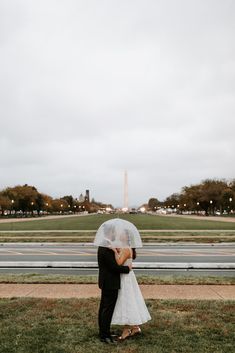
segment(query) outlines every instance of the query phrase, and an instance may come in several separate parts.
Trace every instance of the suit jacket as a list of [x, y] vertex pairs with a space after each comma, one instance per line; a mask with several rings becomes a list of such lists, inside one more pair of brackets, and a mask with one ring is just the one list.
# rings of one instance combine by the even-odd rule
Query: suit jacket
[[120, 289], [120, 273], [129, 273], [129, 267], [127, 266], [121, 266], [117, 264], [113, 250], [103, 247], [99, 247], [98, 250], [98, 255], [99, 277], [99, 288], [104, 289]]

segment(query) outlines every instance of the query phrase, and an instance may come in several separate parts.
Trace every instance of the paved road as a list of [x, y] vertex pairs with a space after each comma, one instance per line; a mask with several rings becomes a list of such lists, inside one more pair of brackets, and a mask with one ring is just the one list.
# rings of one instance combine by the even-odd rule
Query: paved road
[[[167, 245], [156, 244], [152, 245], [146, 245], [142, 248], [137, 250], [138, 258], [138, 262], [207, 262], [211, 263], [216, 262], [235, 262], [235, 244], [216, 244], [212, 245], [208, 244], [197, 244]], [[28, 243], [16, 243], [14, 244], [6, 243], [0, 246], [0, 261], [85, 261], [96, 261], [97, 248], [90, 244], [83, 245], [81, 244], [58, 244], [36, 243], [32, 244]]]
[[180, 215], [172, 214], [170, 215], [164, 215], [165, 217], [169, 217], [186, 218], [190, 219], [205, 220], [217, 221], [224, 222], [235, 222], [235, 217], [227, 216], [226, 217], [222, 216], [207, 216], [189, 215]]
[[[138, 249], [138, 262], [160, 262], [165, 263], [169, 262], [174, 263], [180, 262], [207, 263], [235, 263], [235, 244], [227, 244], [222, 244], [163, 244], [145, 245], [142, 249]], [[92, 244], [51, 244], [45, 243], [41, 244], [37, 243], [17, 243], [13, 244], [5, 243], [0, 245], [0, 261], [56, 261], [87, 262], [96, 261], [96, 256], [97, 250]], [[139, 273], [161, 274], [192, 273], [223, 275], [235, 276], [235, 271], [230, 270], [226, 271], [222, 270], [205, 271], [175, 270], [152, 270], [135, 270]], [[36, 272], [47, 273], [57, 273], [90, 274], [97, 273], [97, 270], [77, 269], [41, 269]], [[31, 270], [25, 269], [1, 269], [0, 273], [5, 272], [35, 272], [35, 268]]]
[[66, 215], [58, 215], [44, 216], [38, 217], [20, 218], [8, 218], [4, 219], [0, 218], [0, 224], [3, 223], [11, 223], [22, 222], [35, 221], [42, 220], [59, 219], [73, 217], [78, 217], [90, 215], [94, 215], [93, 214], [83, 213], [82, 212], [78, 214]]

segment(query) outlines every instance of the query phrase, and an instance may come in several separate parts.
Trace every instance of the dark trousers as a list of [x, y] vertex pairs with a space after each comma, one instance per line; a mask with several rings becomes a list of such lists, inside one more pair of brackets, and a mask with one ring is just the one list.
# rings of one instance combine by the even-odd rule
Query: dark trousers
[[110, 337], [110, 326], [114, 310], [118, 295], [118, 289], [112, 290], [102, 289], [101, 294], [101, 298], [98, 316], [99, 332], [100, 339], [101, 338]]

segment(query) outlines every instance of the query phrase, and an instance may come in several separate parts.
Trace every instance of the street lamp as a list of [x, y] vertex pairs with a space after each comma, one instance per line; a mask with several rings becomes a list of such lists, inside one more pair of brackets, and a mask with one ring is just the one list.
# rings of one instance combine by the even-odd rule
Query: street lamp
[[211, 214], [215, 213], [213, 211], [212, 203], [213, 205], [213, 200], [210, 200], [211, 210]]
[[33, 217], [33, 210], [34, 202], [32, 200], [31, 205], [32, 207], [31, 214]]
[[[230, 197], [229, 200], [230, 204], [233, 200], [232, 197]], [[232, 210], [229, 209], [232, 207], [228, 206], [229, 212], [228, 210], [229, 214]]]
[[197, 205], [196, 210], [198, 216], [199, 213], [199, 208], [200, 202], [197, 202], [196, 205]]
[[15, 201], [12, 199], [11, 202], [12, 206], [11, 207], [11, 212], [10, 212], [11, 214], [13, 210], [13, 206]]

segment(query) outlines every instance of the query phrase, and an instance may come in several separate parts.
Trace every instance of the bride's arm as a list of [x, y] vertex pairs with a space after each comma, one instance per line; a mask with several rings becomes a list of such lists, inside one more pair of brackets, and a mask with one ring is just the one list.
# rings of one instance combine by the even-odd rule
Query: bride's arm
[[125, 248], [121, 249], [120, 253], [118, 253], [116, 249], [112, 248], [112, 251], [113, 249], [115, 255], [115, 259], [118, 265], [123, 265], [125, 261], [129, 258], [130, 258], [130, 250], [127, 248]]

